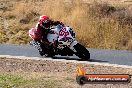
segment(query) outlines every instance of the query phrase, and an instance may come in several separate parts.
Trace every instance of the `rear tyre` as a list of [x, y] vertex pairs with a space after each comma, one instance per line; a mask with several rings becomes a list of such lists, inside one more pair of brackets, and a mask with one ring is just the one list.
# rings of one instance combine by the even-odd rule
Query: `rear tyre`
[[46, 54], [44, 52], [40, 51], [39, 52], [40, 56], [44, 56]]
[[76, 55], [80, 58], [82, 59], [80, 60], [90, 60], [90, 53], [89, 52], [85, 47], [78, 43], [78, 44], [75, 45], [74, 48], [77, 52], [76, 51]]
[[49, 52], [48, 54], [43, 52], [39, 52], [40, 56], [51, 57], [51, 58], [55, 56], [55, 54]]
[[45, 46], [41, 46], [42, 50], [43, 51], [39, 51], [39, 53], [41, 56], [50, 57], [54, 57], [55, 55], [54, 50], [51, 48], [53, 47], [47, 48]]

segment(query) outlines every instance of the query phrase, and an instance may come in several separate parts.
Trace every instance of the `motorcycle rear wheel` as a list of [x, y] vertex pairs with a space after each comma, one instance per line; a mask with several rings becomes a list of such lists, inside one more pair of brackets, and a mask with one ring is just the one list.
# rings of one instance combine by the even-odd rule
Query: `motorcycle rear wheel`
[[55, 54], [52, 49], [49, 49], [43, 48], [43, 51], [39, 51], [40, 56], [50, 57], [54, 57], [55, 55]]

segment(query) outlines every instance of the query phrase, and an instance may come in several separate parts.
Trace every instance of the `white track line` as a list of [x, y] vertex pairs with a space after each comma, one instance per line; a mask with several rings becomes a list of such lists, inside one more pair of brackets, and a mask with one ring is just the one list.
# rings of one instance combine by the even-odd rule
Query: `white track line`
[[68, 62], [76, 63], [81, 64], [85, 64], [96, 65], [109, 66], [117, 67], [128, 68], [132, 68], [132, 66], [124, 65], [113, 64], [105, 63], [94, 62], [82, 61], [71, 60], [59, 59], [45, 58], [36, 57], [32, 57], [18, 56], [4, 55], [0, 55], [0, 57], [12, 58], [17, 59], [30, 60], [48, 60], [55, 61]]

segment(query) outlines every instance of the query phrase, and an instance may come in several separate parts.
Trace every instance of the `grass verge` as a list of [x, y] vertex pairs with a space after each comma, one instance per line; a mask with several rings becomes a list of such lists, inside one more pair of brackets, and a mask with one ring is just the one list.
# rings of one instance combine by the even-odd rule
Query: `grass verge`
[[[44, 73], [43, 74], [38, 72], [34, 73], [29, 73], [27, 74], [26, 72], [22, 74], [21, 73], [13, 74], [12, 73], [0, 74], [0, 87], [5, 88], [63, 88], [64, 85], [68, 83], [74, 83], [75, 79], [74, 79], [70, 77], [55, 77], [54, 75], [48, 76]], [[38, 75], [41, 77], [36, 76], [36, 77], [33, 75]]]

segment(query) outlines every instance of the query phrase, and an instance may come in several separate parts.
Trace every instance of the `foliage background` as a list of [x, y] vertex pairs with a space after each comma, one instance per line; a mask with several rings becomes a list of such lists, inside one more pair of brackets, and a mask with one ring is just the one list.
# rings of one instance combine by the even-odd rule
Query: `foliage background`
[[23, 44], [29, 44], [27, 43], [31, 40], [28, 34], [28, 30], [34, 26], [37, 22], [40, 15], [47, 15], [54, 20], [58, 20], [69, 26], [71, 26], [76, 33], [77, 37], [77, 39], [79, 42], [87, 47], [92, 48], [113, 49], [121, 49], [132, 50], [132, 2], [130, 1], [115, 0], [107, 1], [107, 0], [100, 2], [102, 1], [95, 1], [97, 2], [90, 0], [88, 3], [88, 0], [10, 0], [0, 0], [0, 43], [4, 43]]

